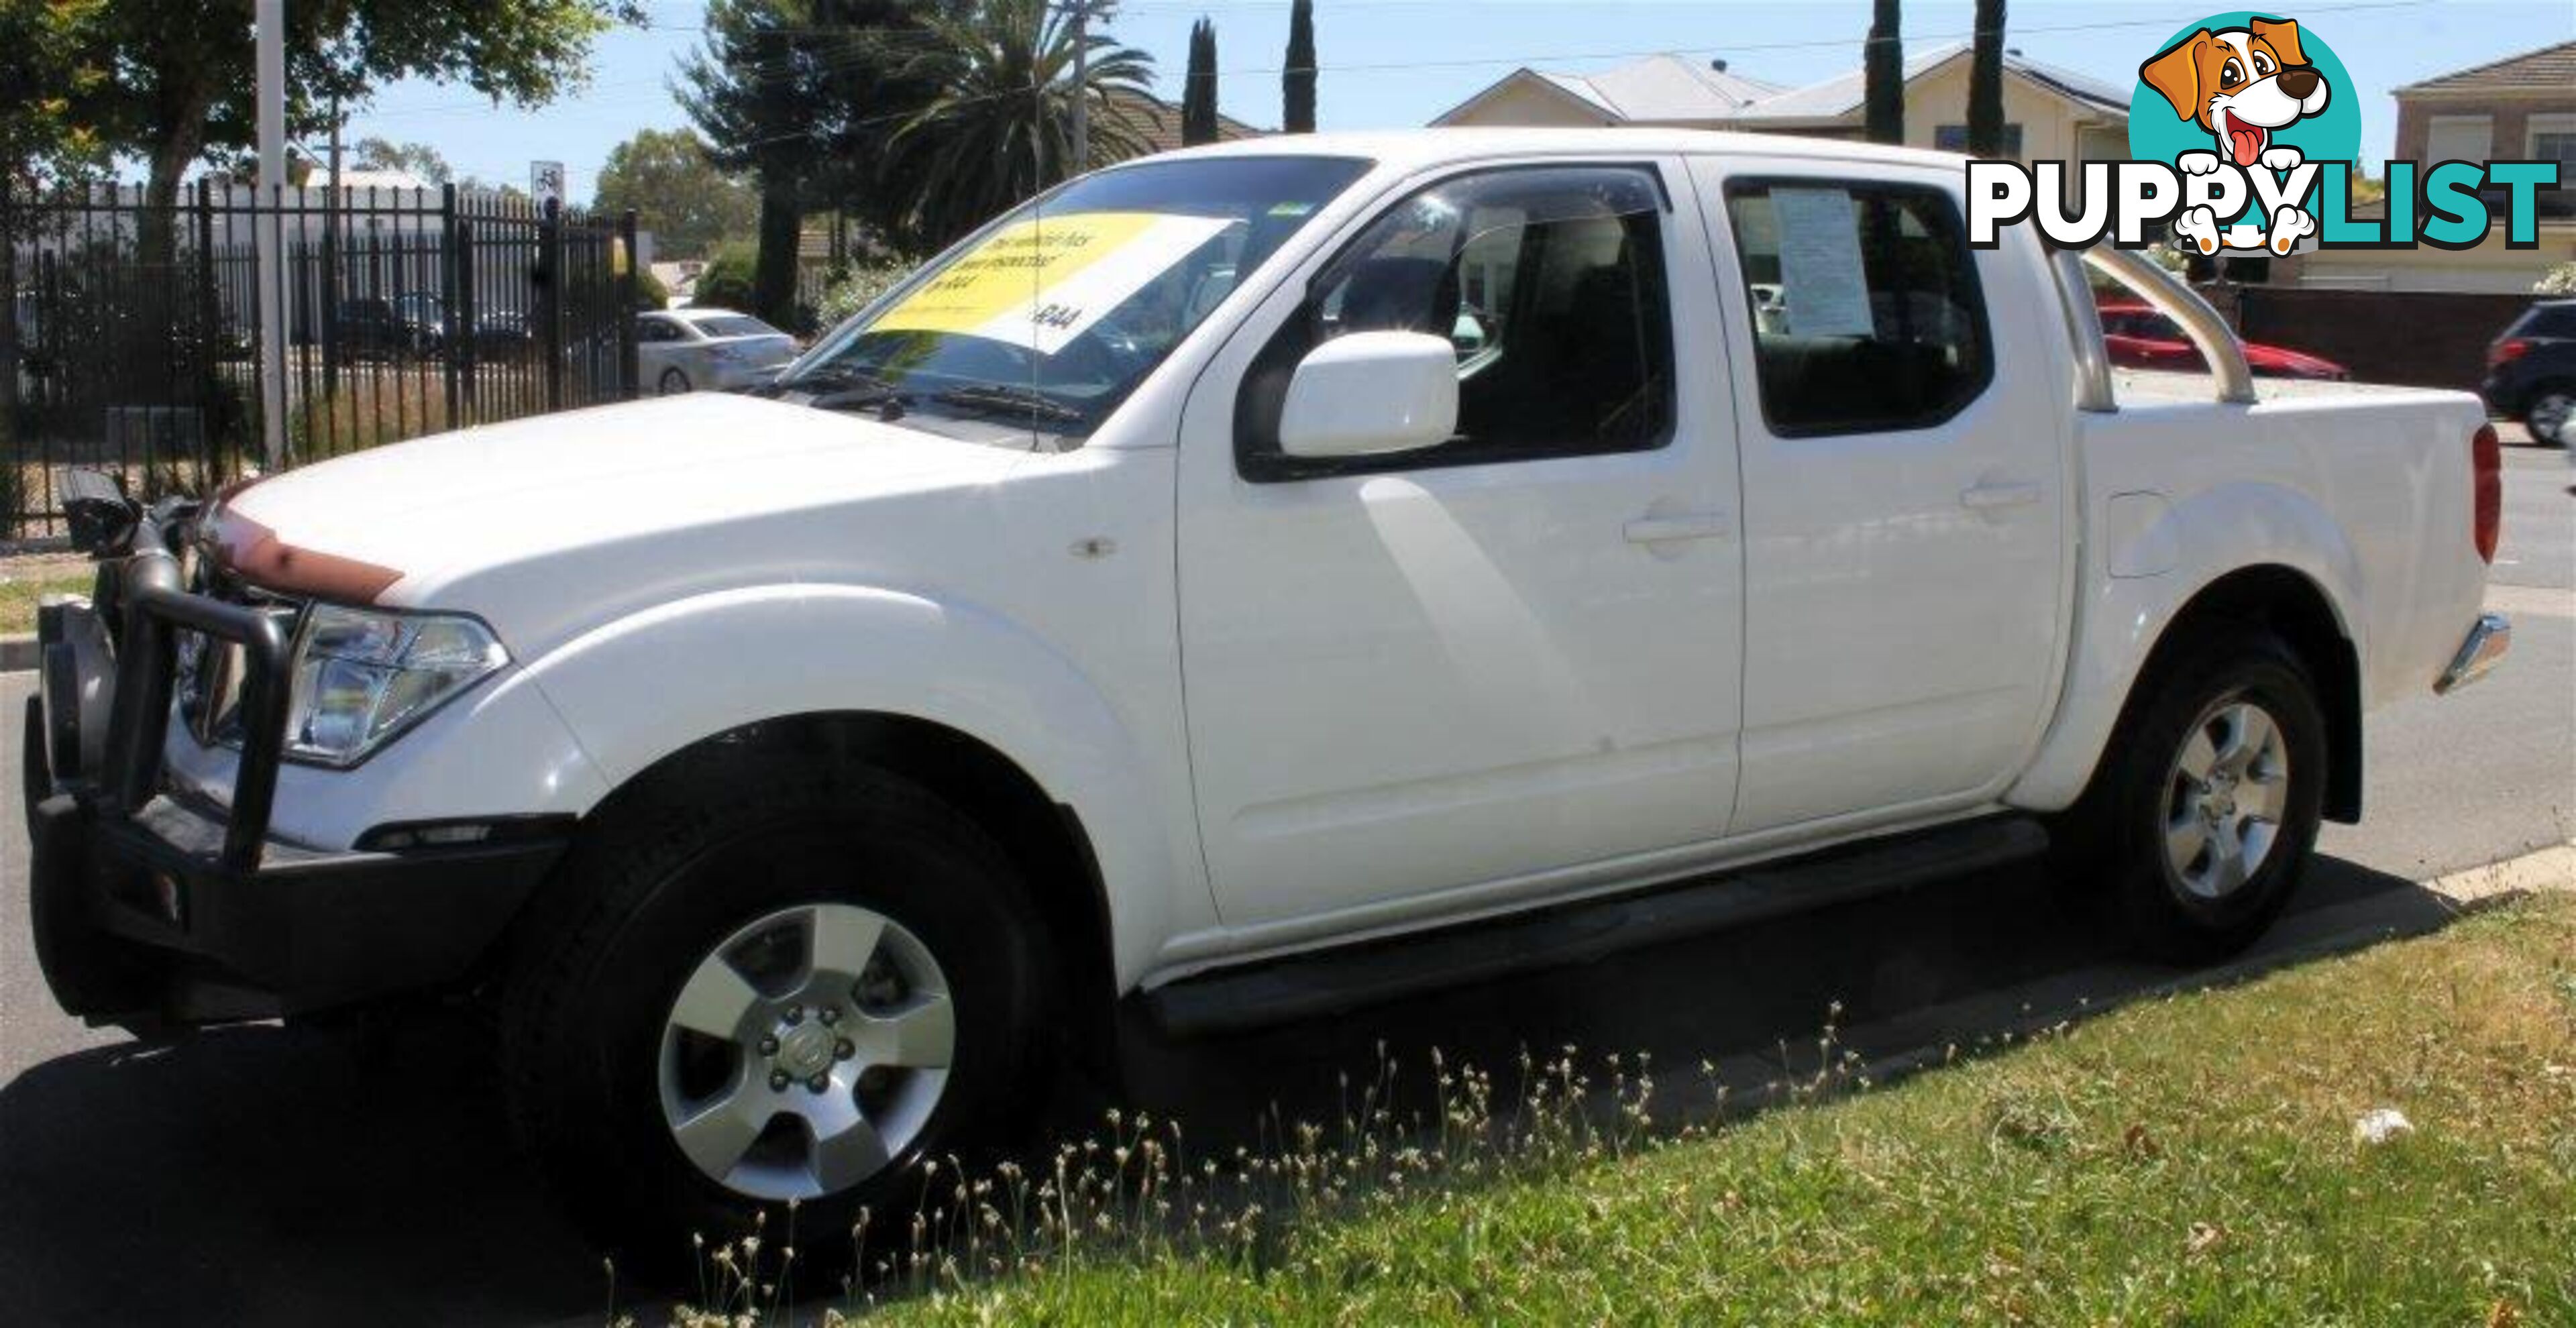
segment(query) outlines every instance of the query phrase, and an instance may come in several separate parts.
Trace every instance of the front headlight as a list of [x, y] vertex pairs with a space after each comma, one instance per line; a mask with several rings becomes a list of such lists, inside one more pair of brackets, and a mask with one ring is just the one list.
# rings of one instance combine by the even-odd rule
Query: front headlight
[[485, 626], [470, 618], [430, 614], [386, 614], [318, 604], [307, 611], [297, 642], [286, 745], [288, 756], [341, 767], [353, 765], [459, 693], [509, 662], [506, 651]]

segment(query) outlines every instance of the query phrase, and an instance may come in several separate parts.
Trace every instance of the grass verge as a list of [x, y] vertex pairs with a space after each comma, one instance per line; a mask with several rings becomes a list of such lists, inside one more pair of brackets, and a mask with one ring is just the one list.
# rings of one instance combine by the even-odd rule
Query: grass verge
[[[2576, 1324], [2576, 900], [2557, 895], [2501, 907], [2434, 935], [2287, 971], [2248, 985], [2152, 1001], [1886, 1088], [1867, 1087], [1709, 1131], [1644, 1129], [1657, 1093], [1618, 1073], [1621, 1126], [1573, 1129], [1545, 1095], [1490, 1113], [1511, 1141], [1492, 1154], [1443, 1125], [1411, 1146], [1373, 1133], [1337, 1152], [1303, 1132], [1276, 1158], [1225, 1165], [1282, 1180], [1290, 1197], [1275, 1214], [1189, 1215], [1195, 1161], [1168, 1168], [1161, 1187], [1088, 1180], [957, 1186], [950, 1212], [1036, 1204], [1034, 1230], [926, 1249], [915, 1232], [910, 1281], [842, 1304], [892, 1323], [1407, 1322], [2473, 1324]], [[1132, 1156], [1149, 1127], [1114, 1152], [1069, 1150], [1083, 1175], [1163, 1168]], [[2380, 1108], [2402, 1112], [2413, 1128], [2382, 1143], [2363, 1142], [2356, 1123]], [[1478, 1114], [1481, 1077], [1457, 1074], [1442, 1099]], [[769, 1320], [748, 1295], [715, 1298]], [[1535, 1101], [1539, 1127], [1511, 1124]]]
[[57, 592], [88, 594], [94, 583], [94, 571], [87, 561], [50, 559], [31, 560], [24, 566], [0, 565], [0, 636], [34, 632], [37, 606], [44, 595]]

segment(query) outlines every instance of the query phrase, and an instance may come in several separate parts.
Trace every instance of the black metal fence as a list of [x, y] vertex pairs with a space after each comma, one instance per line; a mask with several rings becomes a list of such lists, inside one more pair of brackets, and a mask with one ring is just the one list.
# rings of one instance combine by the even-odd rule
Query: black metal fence
[[[635, 390], [634, 214], [608, 217], [475, 190], [220, 189], [200, 183], [166, 204], [149, 203], [135, 186], [96, 186], [33, 198], [0, 198], [0, 538], [47, 535], [59, 529], [58, 477], [67, 466], [112, 470], [138, 495], [207, 491], [266, 463], [260, 359], [261, 281], [276, 281], [283, 330], [284, 464], [291, 465], [423, 434], [633, 396]], [[263, 272], [258, 230], [277, 226], [279, 262]]]

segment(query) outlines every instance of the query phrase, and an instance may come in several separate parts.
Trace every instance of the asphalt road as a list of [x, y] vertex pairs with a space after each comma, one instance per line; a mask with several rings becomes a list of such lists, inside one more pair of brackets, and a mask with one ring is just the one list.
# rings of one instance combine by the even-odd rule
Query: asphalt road
[[[12, 1323], [598, 1323], [605, 1300], [598, 1254], [559, 1218], [508, 1145], [479, 1027], [441, 1011], [367, 1028], [246, 1026], [159, 1046], [80, 1026], [54, 1009], [29, 952], [24, 894], [25, 830], [15, 815], [0, 817], [0, 1308]], [[2179, 975], [2122, 961], [2046, 904], [2046, 883], [2027, 873], [1964, 880], [1621, 957], [1619, 962], [1464, 988], [1354, 1016], [1184, 1047], [1140, 1042], [1126, 1062], [1136, 1100], [1182, 1117], [1202, 1147], [1253, 1140], [1265, 1106], [1292, 1120], [1338, 1116], [1342, 1073], [1365, 1079], [1384, 1051], [1415, 1084], [1428, 1048], [1502, 1068], [1525, 1046], [1651, 1053], [1678, 1097], [1706, 1059], [1729, 1085], [1752, 1090], [1794, 1069], [1838, 1000], [1848, 1045], [1873, 1057], [1935, 1052], [2167, 989]], [[2440, 924], [2451, 906], [2412, 882], [2576, 837], [2576, 506], [2562, 454], [2508, 447], [2507, 528], [2491, 601], [2517, 620], [2514, 655], [2495, 677], [2452, 698], [2411, 700], [2373, 718], [2366, 825], [2329, 828], [2322, 867], [2266, 944], [2221, 979]], [[0, 677], [0, 777], [14, 790], [25, 675]], [[1089, 1103], [1060, 1107], [1067, 1120], [1088, 1119]]]

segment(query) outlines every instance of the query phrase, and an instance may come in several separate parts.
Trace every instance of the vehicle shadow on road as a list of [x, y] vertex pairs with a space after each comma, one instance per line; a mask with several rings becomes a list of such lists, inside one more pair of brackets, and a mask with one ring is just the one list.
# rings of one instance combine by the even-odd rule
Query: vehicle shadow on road
[[[249, 1026], [161, 1046], [127, 1044], [59, 1057], [0, 1087], [0, 1298], [17, 1323], [597, 1323], [609, 1294], [599, 1255], [559, 1216], [509, 1142], [483, 1032], [463, 1016], [440, 1012], [372, 1029]], [[1429, 1051], [1494, 1070], [1503, 1089], [1521, 1053], [1650, 1054], [1660, 1083], [1657, 1117], [1671, 1122], [1711, 1099], [1700, 1065], [1739, 1094], [1816, 1070], [1818, 1033], [1832, 1020], [1839, 1045], [1880, 1066], [1919, 1064], [2185, 985], [2234, 980], [2445, 924], [2455, 907], [2420, 885], [2323, 858], [2290, 913], [2255, 953], [2219, 971], [2189, 974], [2124, 961], [2052, 903], [2035, 872], [1960, 880], [1545, 973], [1457, 989], [1337, 1018], [1192, 1044], [1137, 1040], [1125, 1055], [1126, 1101], [1185, 1123], [1196, 1152], [1262, 1144], [1282, 1121], [1336, 1122], [1380, 1065], [1427, 1103]], [[1054, 1133], [1080, 1135], [1099, 1123], [1105, 1100], [1076, 1092], [1057, 1106]]]

